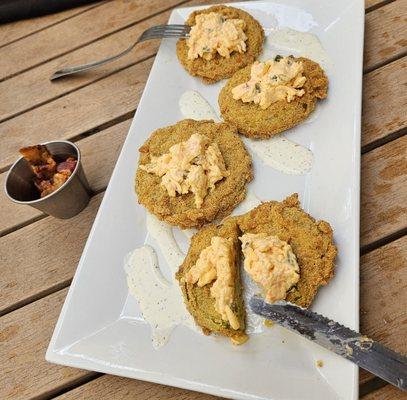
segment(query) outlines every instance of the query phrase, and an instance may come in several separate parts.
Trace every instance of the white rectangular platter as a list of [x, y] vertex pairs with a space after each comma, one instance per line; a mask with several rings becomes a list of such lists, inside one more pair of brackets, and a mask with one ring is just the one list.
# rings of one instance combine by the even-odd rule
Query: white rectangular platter
[[[129, 294], [122, 262], [126, 254], [147, 241], [154, 244], [147, 236], [145, 209], [137, 203], [134, 191], [134, 177], [138, 159], [138, 149], [155, 129], [172, 124], [183, 118], [178, 106], [179, 97], [187, 90], [195, 90], [202, 94], [218, 112], [217, 95], [224, 82], [213, 85], [206, 85], [188, 75], [177, 61], [174, 40], [163, 40], [153, 66], [140, 103], [89, 237], [45, 357], [50, 362], [160, 383], [237, 399], [310, 400], [357, 399], [357, 368], [349, 362], [277, 326], [260, 335], [253, 335], [244, 346], [233, 346], [224, 338], [208, 337], [182, 326], [176, 328], [165, 346], [157, 350], [152, 348], [150, 327], [143, 321], [137, 302]], [[334, 238], [339, 250], [335, 277], [329, 285], [321, 289], [313, 305], [313, 309], [354, 329], [358, 329], [359, 263], [359, 217], [360, 129], [364, 7], [363, 0], [326, 1], [314, 0], [276, 0], [269, 2], [246, 2], [232, 4], [252, 14], [263, 26], [267, 34], [276, 29], [288, 28], [317, 35], [331, 60], [325, 67], [329, 78], [329, 96], [317, 109], [311, 120], [287, 132], [287, 137], [312, 150], [315, 158], [311, 171], [304, 175], [287, 175], [266, 166], [253, 154], [255, 180], [249, 186], [261, 200], [280, 200], [297, 191], [304, 209], [316, 218], [329, 221], [334, 229]], [[173, 10], [169, 23], [182, 23], [196, 7]], [[168, 277], [170, 273], [159, 253], [160, 266]], [[323, 369], [316, 366], [316, 360], [324, 360]]]

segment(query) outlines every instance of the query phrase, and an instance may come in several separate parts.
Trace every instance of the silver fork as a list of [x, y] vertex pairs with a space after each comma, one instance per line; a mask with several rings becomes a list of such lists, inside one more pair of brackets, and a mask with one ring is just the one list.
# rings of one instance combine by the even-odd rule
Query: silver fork
[[146, 40], [166, 38], [186, 38], [189, 36], [190, 26], [186, 25], [170, 24], [172, 25], [158, 25], [145, 30], [141, 35], [136, 42], [124, 51], [114, 56], [109, 57], [102, 60], [81, 65], [63, 68], [55, 72], [50, 79], [51, 81], [65, 76], [73, 74], [92, 69], [116, 60], [130, 52], [138, 44]]

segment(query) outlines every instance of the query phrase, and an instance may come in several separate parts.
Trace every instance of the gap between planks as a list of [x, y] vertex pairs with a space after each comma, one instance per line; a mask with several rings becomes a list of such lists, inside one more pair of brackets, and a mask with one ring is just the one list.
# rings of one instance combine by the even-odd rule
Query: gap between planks
[[[1, 315], [4, 315], [16, 310], [41, 298], [62, 288], [69, 286], [71, 280], [70, 276], [69, 279], [65, 279], [40, 291], [41, 292], [34, 293], [26, 298], [15, 302], [6, 307], [2, 310]], [[367, 254], [403, 236], [407, 233], [407, 229], [403, 227], [404, 228], [386, 235], [384, 231], [384, 236], [379, 240], [373, 242], [361, 248], [361, 254]], [[92, 186], [95, 192], [93, 197], [104, 192], [107, 186], [108, 180], [104, 180], [101, 185], [96, 183], [96, 187]], [[31, 224], [31, 221], [13, 227], [13, 229], [9, 229], [8, 234], [15, 232]], [[131, 115], [122, 122], [127, 126], [130, 125], [130, 121]], [[43, 215], [35, 217], [35, 221], [40, 221], [48, 216]], [[88, 136], [81, 136], [78, 140], [79, 144], [83, 140], [90, 137]], [[119, 125], [118, 121], [115, 125], [110, 126], [114, 132], [114, 127]], [[116, 158], [112, 158], [111, 165], [113, 167]], [[92, 139], [87, 145], [88, 147], [96, 139]], [[119, 142], [120, 146], [124, 140], [124, 136]], [[93, 181], [95, 179], [90, 175]], [[124, 132], [123, 126], [121, 129]], [[105, 131], [107, 134], [108, 130]], [[93, 159], [91, 158], [89, 162]]]
[[[7, 318], [8, 322], [5, 326], [6, 329], [4, 333], [10, 332], [11, 327], [18, 330], [20, 338], [15, 341], [14, 344], [9, 346], [10, 350], [14, 348], [19, 349], [19, 341], [27, 342], [25, 338], [26, 332], [25, 325], [33, 323], [27, 320], [27, 316], [52, 315], [52, 322], [45, 317], [35, 318], [34, 322], [37, 326], [44, 326], [43, 331], [42, 339], [35, 345], [36, 349], [32, 349], [34, 354], [42, 354], [48, 342], [47, 336], [52, 332], [53, 324], [53, 320], [57, 318], [65, 296], [67, 292], [65, 288], [60, 294], [52, 295], [47, 299], [43, 299], [39, 301], [38, 305], [32, 305], [25, 310], [19, 310], [16, 316]], [[55, 378], [60, 377], [65, 382], [56, 389], [61, 389], [65, 391], [72, 382], [77, 382], [77, 379], [89, 374], [84, 371], [79, 371], [75, 373], [73, 369], [64, 368], [59, 366], [52, 367], [46, 364], [44, 360], [41, 360], [42, 365], [47, 365], [47, 371]], [[375, 267], [377, 258], [381, 263], [386, 256], [378, 254], [370, 257], [371, 258], [364, 266], [364, 271], [370, 271], [372, 266]], [[29, 345], [23, 343], [22, 353], [17, 355], [16, 363], [21, 366], [22, 358]], [[50, 378], [45, 378], [45, 381], [40, 385], [35, 388], [40, 390], [40, 388], [50, 384]], [[81, 392], [73, 394], [67, 398], [85, 398], [80, 396]], [[41, 395], [35, 395], [37, 399], [49, 398], [49, 396], [45, 397], [43, 392]], [[377, 270], [372, 276], [373, 279], [378, 280]], [[28, 388], [31, 382], [36, 382], [35, 378], [31, 376]], [[393, 257], [397, 256], [397, 252], [393, 247]], [[13, 389], [17, 389], [19, 383], [14, 383]], [[55, 303], [55, 298], [59, 299], [56, 306], [50, 305]], [[54, 387], [46, 392], [49, 393], [54, 393]], [[35, 356], [32, 354], [27, 356], [32, 359]], [[96, 385], [91, 385], [86, 389], [88, 390]], [[399, 243], [398, 246], [403, 248], [403, 243]], [[100, 395], [103, 395], [103, 389], [100, 389]], [[368, 277], [365, 277], [365, 282], [369, 282]], [[402, 268], [399, 262], [398, 269]], [[111, 377], [108, 379], [121, 379]], [[378, 269], [385, 267], [383, 264]], [[365, 297], [369, 294], [365, 291]], [[373, 332], [372, 327], [370, 327], [370, 331]], [[83, 395], [87, 394], [85, 389]], [[45, 308], [44, 304], [49, 304]], [[47, 319], [42, 322], [42, 318]], [[63, 373], [67, 370], [67, 374]], [[70, 378], [71, 382], [67, 382]], [[375, 322], [370, 320], [370, 323]], [[8, 345], [6, 340], [5, 345]], [[377, 318], [381, 318], [379, 315]]]
[[[51, 398], [56, 395], [64, 393], [74, 388], [98, 378], [103, 375], [95, 373], [95, 375], [86, 377], [75, 382], [67, 387], [51, 393], [47, 396], [41, 396], [41, 398]], [[406, 230], [402, 230], [376, 242], [373, 243], [364, 249], [361, 250], [366, 253], [372, 251], [402, 236], [406, 233]], [[363, 153], [371, 150], [397, 138], [405, 134], [407, 130], [403, 129], [394, 133], [387, 138], [389, 140], [374, 142], [363, 148]], [[371, 392], [384, 386], [387, 384], [377, 378], [376, 378], [365, 384], [368, 391], [361, 391], [361, 396]], [[77, 136], [73, 140], [78, 140], [96, 133], [103, 129], [99, 127], [90, 131]], [[366, 13], [370, 12], [378, 8], [388, 4], [394, 1], [385, 1], [367, 9]], [[40, 298], [52, 293], [62, 288], [57, 288], [55, 287], [53, 291], [46, 293], [44, 292]], [[109, 126], [112, 126], [116, 124], [116, 120], [109, 121]], [[389, 60], [385, 63], [379, 66], [380, 67], [395, 60]], [[69, 279], [63, 287], [69, 286], [70, 282]], [[153, 57], [154, 56], [146, 57], [148, 58]], [[120, 70], [112, 72], [114, 73]], [[34, 220], [29, 223], [36, 221]], [[138, 61], [142, 62], [143, 60]], [[95, 6], [101, 5], [99, 4]]]
[[[385, 128], [391, 133], [385, 132], [386, 136], [375, 140], [373, 137], [379, 135], [373, 131], [379, 129], [374, 126], [378, 124], [377, 118], [375, 118], [374, 110], [378, 107], [369, 107], [366, 111], [366, 115], [364, 119], [368, 116], [372, 126], [367, 125], [363, 127], [364, 134], [372, 137], [373, 141], [362, 147], [362, 153], [365, 153], [386, 143], [402, 136], [407, 132], [407, 128], [402, 128], [397, 130], [397, 125], [391, 121], [390, 116], [388, 123]], [[91, 82], [92, 83], [103, 81], [110, 78], [118, 73], [126, 70], [140, 64], [141, 66], [147, 61], [152, 59], [155, 55], [147, 52], [145, 57], [138, 59], [134, 62], [123, 66]], [[403, 62], [392, 63], [391, 65], [376, 72], [374, 76], [371, 77], [369, 81], [377, 80], [379, 75], [389, 76], [390, 77], [395, 74], [401, 78], [402, 69], [404, 65], [404, 59]], [[73, 93], [90, 86], [90, 82], [88, 82], [79, 87], [73, 88], [69, 91], [53, 98], [54, 100], [64, 98], [69, 94]], [[369, 97], [369, 105], [376, 102], [380, 99], [373, 100], [378, 94], [374, 92], [374, 90], [369, 89], [369, 91], [364, 95]], [[120, 115], [118, 116], [112, 116], [112, 120], [104, 121], [102, 125], [113, 125], [117, 118], [123, 117]], [[11, 160], [0, 169], [0, 173], [5, 171], [11, 166]], [[95, 130], [96, 132], [101, 129], [98, 127], [92, 127], [89, 131]], [[43, 105], [49, 103], [51, 101], [47, 101], [40, 104]], [[365, 87], [369, 88], [373, 85], [371, 83]], [[29, 109], [32, 110], [38, 107], [38, 105]], [[80, 134], [74, 134], [73, 137], [80, 136]], [[393, 106], [399, 104], [394, 102]], [[24, 114], [27, 110], [20, 113]], [[396, 129], [393, 133], [392, 129]]]
[[[54, 22], [50, 22], [48, 25], [46, 24], [40, 28], [39, 28], [28, 33], [10, 40], [10, 41], [2, 43], [0, 47], [1, 48], [19, 41], [37, 33], [66, 21], [70, 19], [80, 15], [94, 8], [98, 7], [104, 3], [112, 0], [105, 0], [98, 3], [89, 5], [88, 6], [84, 5], [70, 9], [64, 10], [56, 13], [38, 17], [31, 18], [30, 20], [36, 19], [40, 20], [46, 18], [50, 18], [56, 21]], [[68, 13], [68, 16], [58, 19], [58, 14], [65, 14]], [[20, 21], [18, 20], [5, 24], [8, 25], [8, 24], [12, 25], [20, 23]]]
[[50, 391], [35, 397], [31, 398], [31, 400], [50, 400], [65, 394], [76, 388], [91, 382], [105, 375], [105, 374], [93, 371], [89, 371], [87, 374], [74, 380], [71, 382], [60, 387], [58, 387]]
[[[190, 0], [181, 0], [174, 5], [164, 8], [157, 12], [148, 15], [136, 21], [126, 25], [120, 27], [110, 32], [103, 34], [92, 40], [90, 40], [79, 45], [80, 46], [73, 47], [66, 51], [53, 56], [41, 62], [39, 62], [17, 72], [7, 75], [0, 79], [0, 83], [17, 76], [34, 68], [38, 67], [58, 58], [92, 44], [107, 37], [120, 32], [133, 26], [136, 25], [165, 12], [173, 9], [180, 6], [189, 1]], [[92, 10], [88, 10], [83, 13], [85, 13]]]
[[[382, 7], [394, 2], [398, 0], [380, 0], [376, 3], [372, 2], [374, 4], [370, 5], [367, 5], [365, 9], [365, 14], [369, 13]], [[370, 3], [370, 1], [365, 1], [365, 5], [367, 3]]]

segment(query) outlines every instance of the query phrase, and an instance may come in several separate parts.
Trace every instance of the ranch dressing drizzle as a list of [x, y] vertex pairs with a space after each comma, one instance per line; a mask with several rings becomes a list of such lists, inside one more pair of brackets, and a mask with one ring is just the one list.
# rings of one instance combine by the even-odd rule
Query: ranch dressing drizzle
[[[308, 149], [288, 139], [280, 133], [270, 139], [262, 140], [253, 140], [245, 138], [244, 142], [247, 147], [260, 158], [263, 163], [277, 170], [287, 174], [294, 174], [298, 175], [307, 173], [311, 169], [313, 161], [313, 153]], [[197, 91], [187, 91], [181, 97], [179, 101], [180, 109], [184, 117], [198, 120], [203, 119], [212, 119], [216, 122], [221, 121], [211, 106]]]
[[270, 59], [268, 55], [270, 48], [274, 49], [276, 54], [280, 51], [297, 56], [303, 56], [321, 64], [324, 67], [332, 67], [333, 64], [329, 56], [323, 47], [318, 37], [312, 33], [306, 32], [302, 32], [288, 28], [283, 28], [271, 31], [266, 40], [265, 47], [266, 51], [262, 58], [263, 60], [266, 55]]
[[191, 316], [187, 313], [179, 286], [174, 277], [171, 283], [164, 278], [159, 268], [158, 261], [156, 253], [152, 247], [147, 244], [130, 252], [125, 258], [125, 271], [127, 275], [127, 282], [130, 292], [136, 299], [140, 307], [143, 318], [151, 327], [152, 344], [155, 349], [162, 347], [167, 342], [174, 327], [181, 324], [194, 329], [194, 324]]
[[246, 146], [250, 149], [267, 165], [279, 171], [289, 174], [300, 175], [309, 172], [313, 163], [313, 155], [312, 151], [292, 141], [281, 135], [278, 135], [265, 140], [252, 140], [245, 138], [243, 139]]
[[221, 121], [218, 116], [214, 110], [211, 106], [201, 94], [195, 91], [190, 90], [183, 93], [179, 100], [179, 104], [180, 110], [184, 117], [196, 120], [214, 120], [216, 123]]
[[147, 212], [147, 219], [146, 223], [148, 232], [151, 236], [157, 243], [166, 261], [172, 270], [174, 275], [182, 263], [185, 256], [180, 249], [176, 241], [175, 240], [171, 226], [164, 222], [159, 220], [153, 215]]

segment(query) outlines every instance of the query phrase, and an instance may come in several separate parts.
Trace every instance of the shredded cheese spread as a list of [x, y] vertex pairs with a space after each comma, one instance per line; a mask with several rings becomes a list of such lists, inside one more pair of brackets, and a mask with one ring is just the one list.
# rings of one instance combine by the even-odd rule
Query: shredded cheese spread
[[192, 60], [201, 57], [207, 60], [211, 60], [217, 53], [224, 57], [229, 58], [231, 53], [235, 51], [241, 53], [246, 52], [246, 43], [247, 37], [244, 31], [246, 24], [242, 19], [226, 19], [219, 13], [212, 12], [210, 13], [197, 15], [195, 19], [196, 24], [191, 28], [189, 38], [187, 39], [188, 53], [188, 58]]
[[236, 274], [234, 248], [232, 239], [228, 239], [214, 235], [211, 240], [211, 245], [202, 250], [196, 263], [188, 272], [186, 276], [187, 282], [202, 287], [214, 281], [210, 291], [211, 295], [215, 300], [215, 308], [222, 317], [223, 320], [228, 321], [231, 327], [236, 330], [239, 329], [240, 325], [237, 317], [231, 308], [234, 297], [234, 290]]
[[272, 104], [281, 100], [286, 100], [289, 104], [296, 96], [301, 97], [306, 93], [303, 88], [306, 78], [303, 74], [303, 67], [302, 62], [294, 61], [293, 56], [285, 57], [277, 56], [274, 60], [270, 60], [263, 62], [256, 61], [251, 68], [251, 75], [250, 80], [237, 86], [232, 89], [232, 95], [235, 100], [241, 100], [246, 103], [254, 102], [255, 104], [259, 104], [262, 109], [266, 109]]
[[242, 243], [242, 251], [244, 255], [244, 269], [257, 284], [263, 289], [266, 300], [272, 302], [285, 299], [288, 290], [299, 281], [299, 267], [295, 256], [290, 245], [286, 242], [281, 240], [276, 236], [269, 236], [263, 233], [257, 234], [249, 234], [243, 235], [240, 239]]
[[160, 156], [151, 156], [150, 163], [139, 166], [143, 170], [161, 177], [161, 185], [166, 189], [169, 196], [174, 197], [178, 194], [185, 194], [192, 192], [195, 197], [195, 206], [201, 209], [204, 199], [210, 191], [214, 190], [216, 183], [229, 175], [222, 155], [216, 143], [211, 143], [207, 136], [199, 134], [193, 134], [187, 141], [181, 142], [171, 147], [168, 152]]

